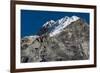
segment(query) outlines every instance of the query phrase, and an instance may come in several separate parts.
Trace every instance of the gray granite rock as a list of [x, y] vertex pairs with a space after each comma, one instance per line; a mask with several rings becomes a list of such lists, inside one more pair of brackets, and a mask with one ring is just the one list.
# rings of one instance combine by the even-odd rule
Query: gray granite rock
[[[46, 29], [46, 32], [43, 28], [40, 30], [43, 30], [43, 33], [41, 34], [39, 33], [38, 37], [36, 36], [34, 37], [30, 36], [32, 37], [29, 36], [22, 38], [21, 43], [21, 61], [22, 63], [33, 62], [41, 62], [58, 61], [80, 60], [85, 60], [89, 59], [89, 24], [87, 24], [84, 20], [80, 19], [77, 19], [79, 20], [73, 22], [65, 28], [58, 34], [56, 34], [56, 36], [51, 37], [50, 38], [49, 33]], [[45, 34], [44, 32], [45, 31]]]

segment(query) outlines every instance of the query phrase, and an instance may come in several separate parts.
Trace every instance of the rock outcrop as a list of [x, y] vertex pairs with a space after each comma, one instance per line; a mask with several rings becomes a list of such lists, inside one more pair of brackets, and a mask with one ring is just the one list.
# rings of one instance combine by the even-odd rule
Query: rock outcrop
[[[84, 60], [89, 59], [89, 24], [86, 23], [82, 18], [76, 17], [75, 16], [70, 18], [69, 17], [65, 17], [57, 21], [52, 21], [54, 20], [45, 23], [41, 29], [40, 32], [37, 33], [37, 35], [31, 36], [29, 36], [22, 38], [21, 43], [21, 61], [22, 63], [33, 62], [43, 62], [56, 61], [60, 61], [77, 60]], [[57, 34], [56, 32], [57, 30]], [[78, 19], [75, 19], [76, 18]]]

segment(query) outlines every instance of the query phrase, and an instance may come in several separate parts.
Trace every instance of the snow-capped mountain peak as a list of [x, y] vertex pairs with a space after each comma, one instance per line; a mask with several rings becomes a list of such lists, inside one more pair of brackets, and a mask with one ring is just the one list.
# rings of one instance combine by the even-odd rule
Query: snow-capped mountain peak
[[70, 17], [66, 16], [57, 21], [60, 23], [61, 24], [66, 21], [66, 20]]
[[45, 27], [50, 27], [56, 22], [53, 20], [51, 20], [47, 22], [42, 26]]
[[49, 36], [50, 34], [50, 38], [51, 37], [59, 33], [66, 27], [73, 22], [79, 20], [77, 19], [81, 19], [79, 17], [75, 16], [70, 17], [66, 16], [65, 17], [60, 19], [59, 21], [58, 19], [58, 24], [60, 24], [51, 31], [53, 32], [50, 32]]
[[75, 21], [79, 19], [80, 18], [76, 16], [72, 16], [71, 19], [73, 21]]
[[38, 33], [42, 34], [47, 32], [48, 33], [50, 37], [55, 36], [55, 35], [61, 33], [59, 32], [63, 31], [63, 29], [67, 27], [67, 26], [73, 22], [78, 20], [79, 18], [80, 20], [80, 17], [74, 16], [70, 17], [66, 16], [62, 18], [57, 20], [58, 21], [51, 20], [46, 22], [42, 27], [41, 31]]

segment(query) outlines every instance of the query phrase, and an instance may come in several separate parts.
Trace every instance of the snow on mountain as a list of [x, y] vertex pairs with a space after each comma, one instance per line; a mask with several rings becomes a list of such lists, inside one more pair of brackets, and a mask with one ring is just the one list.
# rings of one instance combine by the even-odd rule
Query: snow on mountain
[[40, 37], [37, 35], [32, 35], [30, 36], [26, 36], [22, 39], [28, 38], [32, 39]]
[[79, 17], [75, 16], [70, 17], [66, 16], [65, 17], [60, 19], [59, 21], [58, 19], [58, 23], [59, 25], [55, 27], [52, 31], [53, 32], [50, 32], [49, 36], [50, 34], [50, 38], [51, 37], [55, 35], [60, 33], [63, 29], [73, 22], [79, 20], [77, 19], [81, 19]]
[[[67, 27], [67, 26], [73, 22], [79, 20], [77, 19], [81, 19], [79, 17], [75, 16], [70, 17], [66, 16], [62, 18], [57, 20], [58, 21], [51, 20], [46, 22], [42, 27], [42, 28], [38, 34], [33, 36], [30, 36], [30, 38], [35, 38], [40, 36], [37, 35], [41, 34], [45, 34], [44, 33], [48, 32], [50, 37], [55, 36], [55, 35], [61, 33], [59, 32], [63, 31], [63, 29]], [[26, 37], [27, 37], [27, 36], [26, 35]]]
[[42, 26], [44, 27], [48, 27], [48, 28], [54, 25], [52, 24], [55, 24], [55, 21], [53, 20], [51, 20], [47, 22]]

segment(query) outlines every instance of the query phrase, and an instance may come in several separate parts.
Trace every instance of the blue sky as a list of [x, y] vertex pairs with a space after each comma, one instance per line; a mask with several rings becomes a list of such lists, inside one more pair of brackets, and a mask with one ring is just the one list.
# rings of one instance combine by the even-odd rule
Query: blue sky
[[55, 21], [65, 16], [69, 16], [70, 17], [74, 15], [82, 18], [86, 20], [85, 21], [89, 24], [89, 18], [90, 20], [89, 16], [90, 17], [89, 13], [81, 13], [77, 12], [79, 13], [75, 12], [63, 12], [49, 11], [43, 11], [29, 10], [21, 10], [21, 37], [32, 35], [35, 35], [40, 29], [42, 25], [46, 22], [50, 20], [55, 20]]

